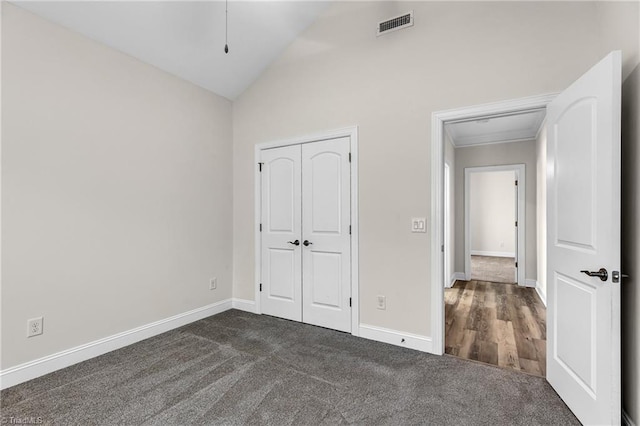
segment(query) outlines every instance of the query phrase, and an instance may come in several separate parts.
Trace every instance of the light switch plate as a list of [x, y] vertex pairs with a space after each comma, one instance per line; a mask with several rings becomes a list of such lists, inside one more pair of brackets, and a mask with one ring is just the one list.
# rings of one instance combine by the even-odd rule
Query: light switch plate
[[416, 233], [426, 233], [426, 218], [412, 218], [411, 227], [411, 232]]

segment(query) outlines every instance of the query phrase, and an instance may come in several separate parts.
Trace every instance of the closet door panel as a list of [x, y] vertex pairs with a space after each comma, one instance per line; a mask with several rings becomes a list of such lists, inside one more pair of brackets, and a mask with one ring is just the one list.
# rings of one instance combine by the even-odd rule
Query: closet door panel
[[304, 144], [302, 150], [302, 222], [303, 322], [343, 331], [351, 332], [351, 282], [350, 193], [351, 178], [349, 158], [350, 142], [348, 137], [326, 141]]
[[261, 210], [262, 214], [261, 253], [262, 262], [261, 269], [262, 290], [260, 294], [262, 313], [297, 321], [302, 321], [302, 293], [301, 246], [299, 241], [301, 233], [301, 146], [291, 146], [264, 150], [261, 154], [262, 167], [261, 184]]

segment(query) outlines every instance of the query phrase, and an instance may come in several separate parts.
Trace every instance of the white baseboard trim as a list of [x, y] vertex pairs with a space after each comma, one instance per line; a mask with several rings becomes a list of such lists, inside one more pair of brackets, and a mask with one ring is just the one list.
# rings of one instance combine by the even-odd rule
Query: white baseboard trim
[[545, 307], [547, 307], [547, 304], [546, 293], [542, 291], [540, 287], [538, 286], [535, 287], [537, 293]]
[[636, 426], [634, 422], [625, 410], [622, 410], [622, 424], [628, 426]]
[[359, 328], [360, 332], [360, 337], [376, 341], [426, 352], [432, 353], [433, 349], [432, 339], [429, 337], [388, 329], [380, 327], [363, 324], [360, 324]]
[[525, 279], [524, 286], [526, 287], [537, 288], [538, 286], [537, 280], [529, 279]]
[[453, 287], [453, 286], [457, 280], [465, 280], [465, 274], [462, 272], [455, 272], [451, 275], [449, 284], [446, 286], [444, 287], [449, 288]]
[[467, 275], [463, 272], [455, 272], [454, 275], [455, 280], [465, 280], [466, 276]]
[[0, 389], [4, 389], [44, 375], [129, 345], [196, 321], [225, 311], [232, 308], [231, 298], [164, 319], [85, 344], [50, 355], [0, 371]]
[[255, 301], [251, 300], [241, 299], [237, 298], [233, 298], [232, 301], [232, 308], [252, 313], [256, 313], [256, 305]]
[[515, 258], [515, 253], [511, 252], [486, 251], [472, 250], [471, 255], [483, 256], [502, 257], [510, 257]]

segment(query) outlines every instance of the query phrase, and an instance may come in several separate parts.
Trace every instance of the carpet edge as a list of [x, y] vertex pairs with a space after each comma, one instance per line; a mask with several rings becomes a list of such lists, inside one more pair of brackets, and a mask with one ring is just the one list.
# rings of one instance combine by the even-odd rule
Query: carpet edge
[[216, 314], [232, 309], [232, 299], [226, 299], [157, 321], [62, 351], [31, 361], [8, 368], [0, 371], [0, 389], [4, 389], [36, 378], [132, 344]]

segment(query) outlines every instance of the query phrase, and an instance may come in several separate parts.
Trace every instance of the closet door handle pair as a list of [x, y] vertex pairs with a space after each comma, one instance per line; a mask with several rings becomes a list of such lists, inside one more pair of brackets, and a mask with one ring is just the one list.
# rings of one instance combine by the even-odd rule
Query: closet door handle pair
[[[288, 241], [288, 243], [297, 246], [301, 245], [300, 244], [299, 240], [294, 240], [296, 241]], [[308, 245], [314, 244], [306, 239], [302, 244], [305, 246], [310, 246]]]

